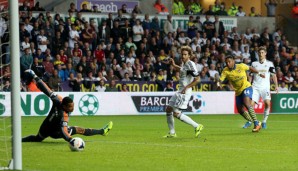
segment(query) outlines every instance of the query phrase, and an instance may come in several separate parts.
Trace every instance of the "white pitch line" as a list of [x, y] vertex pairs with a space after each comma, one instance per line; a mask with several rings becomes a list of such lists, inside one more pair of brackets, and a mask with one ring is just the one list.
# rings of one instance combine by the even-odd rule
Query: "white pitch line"
[[215, 149], [221, 150], [236, 151], [234, 150], [241, 151], [250, 151], [258, 153], [268, 152], [275, 153], [283, 153], [283, 154], [287, 153], [291, 153], [292, 152], [281, 150], [270, 150], [262, 149], [242, 148], [238, 148], [224, 147], [220, 148], [212, 146], [212, 147], [203, 146], [197, 145], [189, 145], [171, 144], [166, 144], [150, 143], [138, 142], [134, 142], [128, 141], [130, 142], [114, 141], [107, 141], [97, 140], [89, 141], [90, 142], [96, 142], [117, 144], [137, 145], [155, 146], [171, 147], [175, 147], [192, 148], [201, 148], [206, 149], [217, 150]]

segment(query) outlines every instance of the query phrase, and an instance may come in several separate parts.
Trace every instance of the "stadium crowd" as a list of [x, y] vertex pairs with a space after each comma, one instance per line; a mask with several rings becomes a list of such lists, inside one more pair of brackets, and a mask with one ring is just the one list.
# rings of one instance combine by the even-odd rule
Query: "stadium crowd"
[[[188, 30], [181, 30], [181, 28], [174, 28], [168, 9], [157, 0], [154, 6], [160, 14], [168, 15], [162, 29], [159, 23], [158, 15], [151, 20], [148, 14], [143, 14], [140, 8], [136, 6], [129, 19], [122, 14], [127, 13], [125, 3], [117, 14], [109, 13], [107, 17], [99, 26], [95, 25], [95, 20], [85, 21], [82, 15], [86, 12], [101, 12], [96, 9], [88, 9], [86, 5], [79, 11], [75, 8], [75, 4], [71, 3], [68, 12], [68, 16], [65, 20], [58, 13], [53, 16], [37, 4], [31, 10], [25, 2], [20, 8], [21, 74], [25, 70], [30, 68], [40, 77], [55, 91], [65, 91], [62, 85], [66, 85], [73, 91], [129, 91], [125, 83], [131, 81], [151, 81], [157, 83], [159, 91], [168, 90], [173, 90], [172, 83], [179, 80], [179, 72], [175, 71], [169, 63], [169, 58], [173, 58], [177, 64], [181, 63], [180, 52], [180, 46], [189, 45], [194, 51], [193, 59], [200, 74], [202, 82], [216, 82], [225, 66], [225, 57], [232, 54], [238, 63], [244, 63], [249, 65], [254, 61], [258, 60], [258, 48], [264, 45], [267, 49], [267, 59], [273, 62], [276, 70], [280, 91], [298, 91], [298, 54], [295, 48], [291, 47], [281, 28], [277, 28], [273, 33], [267, 27], [262, 30], [256, 30], [256, 28], [247, 28], [244, 33], [240, 33], [235, 26], [231, 31], [225, 30], [223, 23], [219, 20], [221, 15], [245, 16], [241, 6], [236, 6], [235, 2], [227, 11], [224, 3], [220, 3], [218, 0], [205, 11], [196, 0], [191, 0], [188, 6], [182, 8], [183, 3], [177, 0], [173, 4], [173, 14], [189, 14]], [[10, 73], [9, 58], [7, 54], [2, 59], [3, 65], [1, 69], [2, 91], [10, 91]], [[34, 81], [25, 81], [26, 76], [22, 74], [23, 83], [21, 85], [23, 91], [38, 91]], [[4, 25], [8, 20], [7, 15], [2, 15], [0, 22], [1, 28], [9, 29]], [[8, 41], [8, 33], [2, 32], [1, 37], [2, 43]], [[248, 16], [254, 17], [259, 16], [252, 7], [251, 12]], [[137, 19], [137, 14], [145, 15], [143, 20]], [[32, 16], [34, 11], [41, 11], [37, 17]], [[2, 46], [2, 52], [7, 52], [7, 46]], [[206, 20], [202, 23], [199, 18], [204, 16]], [[116, 83], [121, 83], [121, 87], [116, 87]], [[233, 89], [228, 84], [226, 90]], [[209, 19], [214, 16], [214, 21]]]

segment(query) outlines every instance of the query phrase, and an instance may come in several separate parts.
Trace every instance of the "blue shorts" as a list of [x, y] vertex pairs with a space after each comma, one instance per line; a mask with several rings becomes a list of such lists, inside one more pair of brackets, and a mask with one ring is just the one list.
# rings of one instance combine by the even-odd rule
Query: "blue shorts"
[[236, 104], [237, 106], [245, 104], [243, 102], [243, 99], [246, 97], [250, 97], [248, 98], [252, 99], [253, 90], [251, 86], [243, 90], [241, 94], [237, 96], [236, 97]]

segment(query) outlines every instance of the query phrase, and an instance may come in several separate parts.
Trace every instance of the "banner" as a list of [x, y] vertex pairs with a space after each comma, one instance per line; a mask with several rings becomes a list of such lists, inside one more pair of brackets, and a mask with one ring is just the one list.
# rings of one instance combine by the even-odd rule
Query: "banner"
[[297, 93], [291, 92], [286, 93], [272, 94], [272, 113], [289, 114], [298, 114], [298, 93], [296, 92]]
[[[160, 114], [165, 114], [165, 108], [169, 103], [170, 98], [176, 92], [155, 92], [143, 93], [135, 92], [131, 93], [121, 92], [106, 92], [96, 93], [92, 92], [88, 93], [84, 92], [80, 92], [76, 93], [72, 92], [58, 92], [63, 97], [68, 96], [72, 98], [74, 102], [74, 110], [71, 115], [127, 115]], [[234, 92], [194, 92], [192, 96], [185, 113], [190, 114], [232, 114], [234, 111], [233, 104], [234, 106]], [[49, 112], [52, 106], [52, 101], [44, 94], [39, 92], [33, 93], [21, 92], [21, 116], [46, 116]], [[0, 93], [0, 116], [11, 116], [11, 102], [10, 93]]]
[[97, 6], [97, 9], [103, 13], [117, 13], [118, 10], [121, 9], [123, 4], [126, 4], [127, 8], [126, 9], [128, 13], [131, 13], [136, 5], [139, 5], [139, 1], [137, 1], [113, 0], [77, 0], [76, 2], [77, 6], [77, 10], [79, 11], [82, 9], [82, 5], [85, 4], [86, 4], [88, 9], [92, 9], [93, 6]]
[[[126, 84], [129, 92], [152, 92], [163, 91], [166, 85], [166, 82], [164, 81], [155, 82], [153, 81], [116, 81], [116, 88], [120, 91], [123, 84]], [[193, 87], [193, 91], [212, 91], [212, 88], [213, 82], [202, 82], [195, 86]], [[95, 92], [95, 87], [99, 84], [98, 81], [91, 84], [90, 83], [91, 87], [86, 88], [85, 86], [84, 88], [84, 84], [81, 84], [82, 90], [83, 91], [87, 90], [91, 92]], [[69, 87], [69, 85], [68, 81], [66, 81], [59, 85], [61, 86], [63, 92], [72, 91], [71, 87]], [[173, 82], [173, 87], [175, 92], [176, 91], [178, 90], [179, 86], [178, 82]], [[105, 86], [109, 86], [108, 82]]]

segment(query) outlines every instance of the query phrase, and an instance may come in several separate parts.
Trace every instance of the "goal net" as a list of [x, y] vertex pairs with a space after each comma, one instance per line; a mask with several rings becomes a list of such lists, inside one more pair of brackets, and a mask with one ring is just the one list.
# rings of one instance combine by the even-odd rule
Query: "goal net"
[[11, 104], [5, 102], [6, 98], [10, 95], [6, 92], [10, 91], [10, 70], [9, 50], [9, 45], [8, 22], [8, 10], [4, 7], [7, 5], [7, 1], [0, 1], [0, 86], [1, 90], [0, 95], [0, 170], [6, 169], [9, 163], [12, 158], [12, 145], [11, 120], [11, 116], [7, 116], [7, 112], [8, 112], [6, 104]]

